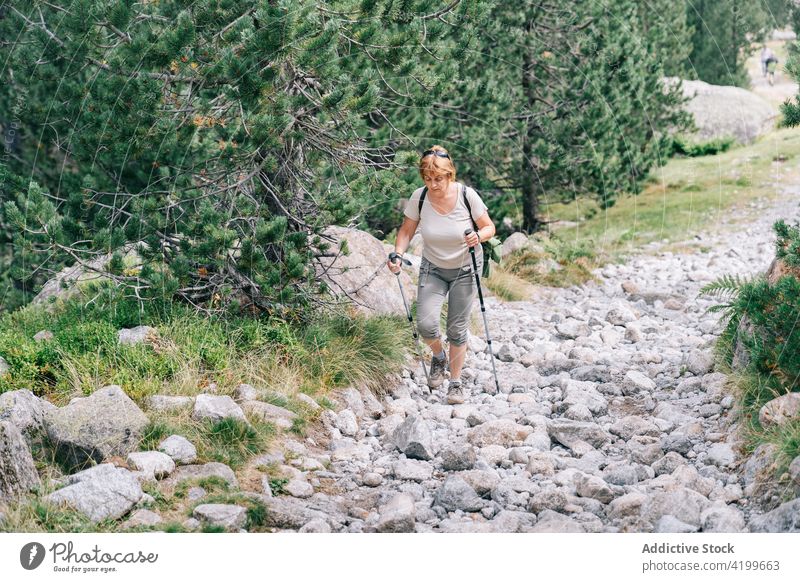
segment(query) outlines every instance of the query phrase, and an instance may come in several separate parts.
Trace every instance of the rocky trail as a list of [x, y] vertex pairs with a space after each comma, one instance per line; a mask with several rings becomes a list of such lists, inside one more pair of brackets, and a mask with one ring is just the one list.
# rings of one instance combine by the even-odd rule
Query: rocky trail
[[[787, 506], [764, 515], [752, 510], [747, 494], [756, 468], [751, 463], [743, 470], [734, 427], [734, 397], [728, 393], [725, 374], [713, 371], [712, 347], [723, 327], [718, 314], [706, 311], [716, 300], [699, 294], [702, 286], [726, 274], [746, 276], [763, 272], [774, 254], [773, 222], [779, 218], [794, 220], [798, 213], [795, 192], [787, 192], [783, 202], [770, 208], [758, 207], [759, 217], [745, 227], [723, 227], [701, 239], [708, 252], [692, 254], [653, 251], [597, 270], [598, 281], [576, 288], [548, 290], [535, 300], [509, 303], [486, 299], [501, 391], [496, 394], [485, 341], [471, 336], [463, 378], [470, 395], [464, 405], [445, 404], [446, 385], [430, 394], [420, 367], [405, 371], [382, 402], [353, 388], [342, 394], [343, 410], [323, 412], [324, 433], [309, 443], [289, 442], [291, 483], [309, 482], [305, 500], [275, 498], [269, 508], [285, 516], [277, 525], [327, 531], [508, 532], [724, 532], [769, 531], [786, 518]], [[324, 462], [327, 470], [302, 471], [313, 460]]]
[[[350, 388], [334, 395], [336, 410], [325, 409], [303, 393], [294, 397], [320, 412], [320, 420], [301, 437], [285, 432], [270, 451], [252, 458], [236, 471], [218, 461], [198, 465], [196, 446], [181, 434], [168, 435], [151, 451], [136, 451], [149, 417], [117, 386], [109, 386], [59, 408], [25, 390], [0, 394], [0, 497], [36, 490], [42, 481], [29, 449], [44, 433], [60, 455], [77, 466], [89, 459], [101, 464], [62, 478], [44, 500], [72, 507], [92, 521], [119, 520], [118, 527], [144, 529], [178, 523], [186, 531], [210, 527], [246, 532], [256, 514], [258, 530], [316, 532], [707, 532], [786, 531], [797, 527], [800, 498], [763, 513], [754, 499], [758, 473], [770, 460], [757, 452], [745, 459], [737, 441], [735, 402], [725, 375], [714, 370], [713, 347], [723, 327], [718, 314], [707, 312], [717, 299], [698, 294], [703, 286], [727, 274], [743, 277], [764, 272], [774, 254], [773, 223], [781, 217], [792, 222], [798, 217], [797, 189], [787, 189], [778, 204], [754, 203], [736, 212], [754, 214], [746, 222], [709, 225], [714, 230], [690, 242], [702, 245], [695, 254], [667, 252], [656, 243], [620, 264], [609, 264], [595, 271], [596, 280], [579, 287], [540, 289], [530, 301], [508, 302], [485, 298], [501, 390], [496, 390], [486, 343], [481, 336], [471, 336], [462, 378], [469, 398], [455, 407], [445, 403], [446, 384], [431, 393], [418, 362], [412, 362], [391, 381], [380, 399], [367, 389]], [[295, 413], [261, 400], [258, 389], [242, 383], [233, 395], [151, 396], [146, 403], [147, 412], [185, 410], [196, 420], [259, 417], [290, 430]], [[121, 344], [145, 341], [154, 330], [145, 327], [119, 331]], [[207, 490], [209, 476], [228, 484], [227, 497]], [[266, 505], [266, 512], [247, 512], [246, 499]]]

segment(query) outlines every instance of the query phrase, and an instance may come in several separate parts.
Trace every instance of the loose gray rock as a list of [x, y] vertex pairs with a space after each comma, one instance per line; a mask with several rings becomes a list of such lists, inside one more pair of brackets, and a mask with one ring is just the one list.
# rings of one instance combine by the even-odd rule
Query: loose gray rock
[[621, 519], [629, 517], [639, 516], [642, 507], [647, 499], [647, 495], [639, 492], [631, 492], [617, 498], [610, 502], [608, 512], [609, 517], [613, 519]]
[[331, 533], [331, 527], [328, 522], [322, 519], [313, 519], [300, 528], [299, 533]]
[[782, 426], [791, 421], [800, 418], [800, 392], [790, 392], [774, 399], [763, 405], [759, 412], [759, 421], [763, 427], [767, 428], [775, 426]]
[[316, 519], [327, 520], [325, 513], [309, 508], [307, 501], [286, 497], [264, 497], [262, 500], [267, 510], [265, 521], [265, 526], [282, 529], [299, 529], [309, 522]]
[[189, 501], [197, 501], [205, 497], [207, 493], [205, 489], [201, 487], [191, 487], [187, 492], [186, 496]]
[[576, 441], [582, 441], [588, 443], [596, 448], [601, 447], [606, 443], [612, 440], [612, 436], [594, 423], [574, 421], [565, 419], [554, 419], [547, 422], [547, 430], [550, 438], [568, 447], [572, 447]]
[[234, 391], [234, 400], [238, 403], [242, 403], [247, 401], [256, 400], [258, 399], [258, 392], [256, 388], [250, 384], [242, 383], [237, 386]]
[[151, 341], [158, 337], [158, 331], [154, 328], [147, 326], [138, 326], [130, 329], [122, 329], [118, 330], [118, 343], [121, 345], [134, 345]]
[[656, 475], [670, 474], [681, 465], [686, 464], [686, 459], [679, 454], [673, 451], [670, 451], [660, 459], [651, 465]]
[[621, 386], [624, 395], [630, 395], [637, 394], [641, 392], [652, 392], [656, 387], [655, 382], [640, 372], [635, 370], [631, 370], [625, 374], [625, 376]]
[[538, 516], [538, 522], [529, 530], [533, 533], [586, 533], [585, 527], [575, 520], [567, 516], [545, 508]]
[[402, 480], [410, 480], [420, 482], [430, 479], [433, 473], [433, 467], [429, 462], [411, 459], [401, 459], [393, 464], [393, 473], [396, 478]]
[[161, 479], [172, 473], [175, 469], [175, 463], [171, 457], [164, 453], [155, 451], [129, 453], [127, 458], [128, 466], [135, 471], [139, 471], [149, 476], [152, 480]]
[[714, 443], [708, 450], [708, 454], [706, 458], [706, 463], [715, 465], [719, 467], [727, 467], [733, 465], [736, 460], [736, 455], [731, 445], [727, 443]]
[[515, 232], [503, 241], [501, 253], [501, 257], [505, 258], [514, 252], [528, 246], [529, 240], [525, 234], [520, 232]]
[[663, 515], [657, 522], [654, 529], [655, 533], [693, 533], [699, 531], [699, 526], [688, 524], [671, 515]]
[[434, 496], [433, 504], [443, 507], [447, 511], [455, 511], [459, 510], [467, 512], [472, 512], [479, 511], [485, 506], [484, 501], [480, 498], [476, 492], [464, 479], [457, 475], [450, 475], [445, 481], [437, 490]]
[[618, 420], [608, 429], [610, 433], [618, 436], [624, 440], [629, 440], [634, 436], [638, 435], [653, 436], [661, 436], [661, 430], [653, 423], [639, 416], [628, 415]]
[[701, 516], [702, 512], [710, 506], [711, 502], [701, 494], [687, 488], [677, 488], [677, 489], [653, 493], [647, 499], [641, 508], [641, 517], [655, 525], [662, 516], [669, 515], [688, 524], [699, 527], [702, 523]]
[[407, 457], [423, 460], [429, 460], [433, 459], [435, 453], [430, 428], [427, 423], [421, 416], [415, 415], [409, 415], [401, 425], [396, 428], [392, 435], [392, 441], [401, 452], [405, 453]]
[[214, 462], [210, 462], [203, 465], [187, 465], [178, 467], [169, 477], [163, 481], [164, 485], [169, 487], [173, 487], [184, 481], [191, 479], [201, 479], [211, 477], [218, 477], [226, 481], [232, 489], [238, 489], [239, 485], [234, 473], [231, 468], [222, 463]]
[[[358, 433], [359, 428], [356, 414], [350, 409], [344, 409], [337, 414], [336, 421], [336, 427], [340, 430], [343, 435], [352, 437]], [[360, 396], [357, 402], [361, 403]]]
[[42, 330], [34, 335], [34, 340], [37, 342], [44, 342], [49, 341], [53, 339], [54, 335], [51, 331], [47, 330]]
[[490, 495], [500, 482], [501, 480], [498, 474], [494, 470], [477, 469], [472, 470], [462, 471], [457, 474], [466, 481], [475, 491], [479, 495], [484, 497]]
[[477, 460], [477, 455], [474, 448], [467, 443], [461, 443], [450, 446], [439, 454], [442, 464], [443, 471], [458, 471], [469, 470], [473, 468]]
[[29, 448], [20, 430], [10, 422], [0, 421], [0, 500], [12, 499], [35, 489], [40, 485], [40, 479]]
[[248, 401], [243, 404], [243, 409], [250, 415], [261, 421], [273, 423], [278, 427], [286, 430], [291, 429], [295, 421], [298, 417], [297, 414], [285, 408], [268, 403], [259, 401]]
[[592, 475], [583, 475], [576, 481], [576, 491], [579, 496], [595, 499], [605, 504], [609, 503], [613, 500], [615, 496], [608, 484], [602, 478]]
[[628, 462], [611, 463], [602, 469], [602, 479], [610, 484], [619, 486], [632, 485], [636, 484], [639, 479], [637, 468]]
[[413, 497], [409, 494], [405, 493], [398, 493], [393, 496], [388, 503], [379, 508], [380, 517], [375, 527], [376, 531], [380, 533], [402, 533], [413, 532], [416, 519], [416, 510]]
[[0, 394], [0, 421], [7, 421], [15, 425], [23, 434], [30, 445], [39, 441], [41, 436], [45, 434], [45, 422], [47, 413], [57, 409], [51, 403], [37, 397], [29, 390], [17, 390]]
[[468, 432], [467, 441], [471, 444], [478, 447], [485, 447], [491, 445], [499, 445], [505, 447], [511, 446], [515, 443], [522, 442], [533, 432], [533, 427], [525, 425], [521, 425], [511, 420], [505, 419], [498, 419], [485, 422], [473, 428]]
[[2, 376], [10, 372], [10, 366], [2, 356], [0, 356], [0, 376]]
[[195, 446], [184, 437], [179, 435], [171, 435], [165, 439], [159, 444], [158, 449], [172, 458], [175, 463], [182, 465], [188, 465], [194, 463], [197, 458], [197, 452]]
[[192, 417], [195, 420], [209, 420], [212, 422], [218, 422], [224, 419], [230, 418], [244, 422], [247, 422], [244, 412], [240, 406], [229, 396], [219, 396], [208, 394], [201, 394], [196, 397]]
[[688, 371], [697, 376], [702, 376], [711, 372], [714, 364], [713, 353], [696, 350], [691, 352], [687, 359], [686, 364]]
[[148, 410], [160, 412], [171, 412], [183, 410], [188, 410], [193, 408], [195, 400], [194, 397], [184, 396], [154, 395], [147, 398], [146, 403]]
[[702, 529], [704, 532], [727, 533], [737, 533], [746, 532], [745, 519], [742, 511], [734, 507], [720, 503], [715, 503], [701, 514]]
[[313, 485], [302, 479], [290, 479], [284, 487], [286, 492], [294, 497], [301, 498], [308, 498], [312, 496], [314, 492]]
[[137, 527], [153, 527], [163, 522], [162, 516], [148, 509], [138, 509], [132, 513], [130, 517], [123, 525], [123, 529], [129, 529]]
[[322, 408], [313, 398], [302, 392], [298, 392], [295, 396], [297, 400], [306, 405], [313, 410], [321, 410]]
[[125, 456], [137, 447], [148, 419], [135, 403], [127, 396], [120, 386], [112, 385], [96, 391], [88, 397], [73, 399], [67, 406], [49, 411], [46, 415], [46, 428], [49, 439], [54, 444], [56, 459], [69, 468], [79, 468], [91, 462], [99, 463], [111, 456]]
[[566, 494], [561, 488], [550, 488], [542, 491], [531, 496], [527, 507], [528, 511], [537, 514], [548, 511], [562, 512], [569, 502]]
[[105, 463], [66, 477], [66, 486], [45, 497], [45, 501], [52, 504], [68, 506], [83, 514], [92, 521], [96, 523], [108, 518], [118, 519], [128, 513], [142, 498], [143, 492], [139, 483], [134, 474], [127, 470]]
[[369, 472], [364, 475], [362, 480], [364, 485], [371, 487], [376, 487], [380, 486], [383, 482], [383, 477], [378, 473], [373, 472]]
[[784, 503], [765, 514], [751, 518], [749, 528], [751, 532], [768, 533], [795, 532], [800, 532], [800, 498], [795, 499]]
[[239, 531], [246, 525], [247, 519], [247, 508], [229, 504], [203, 504], [196, 507], [193, 512], [193, 516], [197, 519], [206, 524], [212, 526], [222, 527], [229, 531]]

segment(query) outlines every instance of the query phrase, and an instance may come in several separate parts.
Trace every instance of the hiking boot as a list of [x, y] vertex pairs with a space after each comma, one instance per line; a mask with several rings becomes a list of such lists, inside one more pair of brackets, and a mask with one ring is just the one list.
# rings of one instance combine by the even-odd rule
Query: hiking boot
[[438, 387], [443, 383], [447, 369], [448, 363], [447, 357], [446, 355], [441, 359], [435, 356], [432, 358], [429, 373], [429, 387], [434, 388]]
[[446, 399], [448, 404], [460, 404], [464, 403], [466, 398], [462, 384], [461, 380], [451, 380], [449, 384], [447, 395]]

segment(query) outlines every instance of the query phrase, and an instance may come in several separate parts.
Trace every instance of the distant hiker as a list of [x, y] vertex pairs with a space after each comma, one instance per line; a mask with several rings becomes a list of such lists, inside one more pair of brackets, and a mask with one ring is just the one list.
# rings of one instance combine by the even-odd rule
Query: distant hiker
[[[475, 190], [456, 181], [456, 169], [448, 153], [443, 147], [436, 145], [422, 153], [418, 169], [425, 186], [415, 190], [405, 207], [405, 218], [397, 234], [395, 252], [402, 257], [419, 225], [424, 245], [419, 273], [417, 322], [420, 335], [433, 352], [429, 377], [429, 386], [434, 389], [443, 383], [448, 367], [448, 360], [440, 336], [439, 322], [444, 299], [448, 299], [447, 332], [450, 353], [449, 364], [450, 380], [446, 401], [451, 404], [463, 403], [465, 398], [460, 377], [466, 353], [469, 322], [477, 290], [468, 248], [475, 246], [479, 272], [484, 258], [480, 243], [494, 236], [495, 228], [488, 214], [487, 207]], [[392, 273], [397, 273], [401, 267], [400, 262], [390, 260], [386, 263]], [[470, 228], [477, 231], [465, 236], [465, 230]]]
[[765, 44], [761, 52], [762, 75], [766, 77], [770, 67], [770, 63], [774, 62], [775, 65], [777, 65], [778, 60], [773, 51], [768, 47]]

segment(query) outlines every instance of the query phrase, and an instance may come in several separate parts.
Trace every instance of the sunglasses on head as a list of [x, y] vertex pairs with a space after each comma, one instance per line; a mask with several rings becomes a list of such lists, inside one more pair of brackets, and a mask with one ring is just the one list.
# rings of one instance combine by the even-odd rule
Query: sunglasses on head
[[427, 156], [432, 154], [438, 156], [436, 157], [448, 158], [449, 160], [450, 156], [447, 153], [436, 150], [426, 150], [422, 155], [423, 158]]

